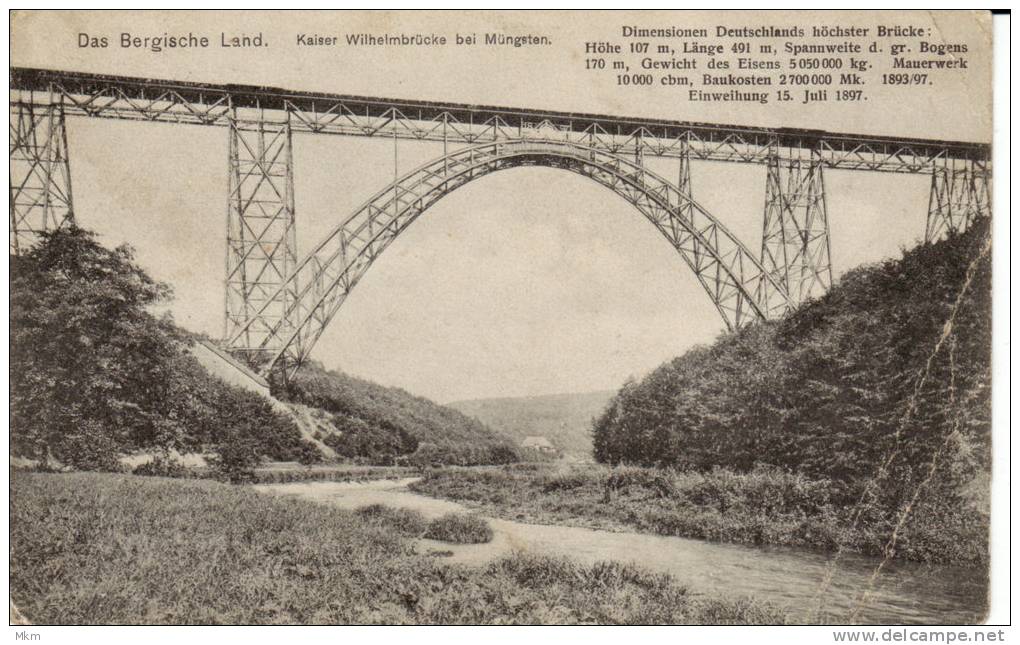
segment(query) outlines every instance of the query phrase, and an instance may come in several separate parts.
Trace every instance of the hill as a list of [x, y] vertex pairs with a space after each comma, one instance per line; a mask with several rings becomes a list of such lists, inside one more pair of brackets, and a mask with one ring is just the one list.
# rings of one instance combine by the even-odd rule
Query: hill
[[[213, 453], [214, 466], [225, 477], [236, 481], [261, 459], [315, 461], [319, 456], [290, 419], [257, 394], [231, 386], [206, 372], [187, 349], [194, 340], [167, 317], [155, 317], [150, 308], [168, 301], [170, 286], [153, 281], [135, 262], [130, 246], [107, 249], [98, 243], [93, 234], [73, 226], [43, 234], [39, 243], [23, 255], [11, 258], [10, 311], [10, 367], [11, 455], [39, 463], [43, 468], [68, 467], [84, 470], [118, 470], [122, 456], [129, 454]], [[167, 466], [162, 461], [151, 468]]]
[[[595, 425], [595, 455], [602, 462], [668, 466], [697, 471], [725, 468], [743, 472], [767, 466], [834, 483], [849, 506], [864, 504], [863, 522], [878, 525], [905, 510], [943, 526], [976, 521], [974, 512], [965, 512], [966, 502], [986, 479], [990, 465], [991, 258], [988, 220], [978, 220], [966, 232], [906, 251], [901, 258], [851, 270], [826, 295], [803, 304], [781, 320], [753, 324], [664, 364], [640, 382], [625, 384]], [[974, 510], [987, 512], [983, 500]]]
[[592, 458], [592, 443], [591, 430], [593, 419], [600, 415], [609, 401], [616, 393], [612, 391], [595, 392], [467, 400], [454, 402], [447, 405], [514, 439], [518, 445], [528, 436], [545, 436], [561, 452], [580, 458]]
[[210, 372], [192, 353], [202, 337], [177, 327], [169, 316], [155, 316], [150, 310], [171, 298], [170, 286], [153, 281], [135, 262], [131, 247], [104, 248], [91, 232], [72, 227], [43, 235], [39, 244], [11, 261], [11, 378], [12, 456], [48, 467], [65, 466], [83, 470], [119, 470], [125, 456], [160, 455], [160, 459], [138, 466], [151, 474], [173, 474], [172, 454], [208, 453], [215, 468], [226, 478], [239, 482], [251, 476], [251, 469], [264, 460], [314, 462], [337, 457], [384, 464], [412, 454], [426, 463], [508, 463], [517, 459], [513, 441], [458, 412], [405, 392], [309, 365], [300, 371], [284, 393], [289, 406], [229, 384]]
[[513, 440], [452, 408], [441, 405], [423, 397], [413, 395], [399, 388], [387, 387], [337, 371], [330, 371], [314, 363], [302, 367], [284, 390], [274, 393], [281, 399], [295, 406], [295, 411], [315, 421], [314, 437], [342, 457], [362, 458], [384, 464], [426, 446], [441, 462], [465, 465], [488, 463], [506, 463], [516, 459]]

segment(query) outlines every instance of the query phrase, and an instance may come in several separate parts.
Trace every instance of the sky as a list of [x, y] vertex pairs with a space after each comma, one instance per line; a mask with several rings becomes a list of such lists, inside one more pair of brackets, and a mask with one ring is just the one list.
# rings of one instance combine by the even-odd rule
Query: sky
[[[725, 328], [716, 310], [688, 268], [655, 229], [618, 196], [582, 177], [549, 168], [518, 168], [494, 173], [445, 196], [392, 244], [370, 269], [321, 338], [311, 356], [329, 367], [441, 401], [614, 389], [692, 346], [712, 341]], [[76, 20], [33, 15], [21, 23], [21, 34], [53, 33], [49, 47], [39, 47], [38, 36], [15, 35], [12, 64], [215, 82], [255, 82], [289, 88], [856, 132], [982, 140], [988, 117], [981, 111], [961, 115], [927, 95], [905, 108], [888, 102], [884, 109], [822, 114], [807, 107], [780, 115], [777, 111], [730, 107], [716, 114], [686, 108], [678, 115], [675, 103], [659, 94], [620, 93], [560, 62], [529, 66], [539, 54], [511, 50], [493, 58], [486, 51], [468, 59], [440, 51], [424, 62], [405, 54], [362, 59], [350, 51], [342, 66], [328, 66], [325, 53], [294, 52], [270, 65], [261, 52], [245, 56], [221, 55], [212, 62], [199, 54], [156, 54], [81, 51], [66, 44], [76, 32], [122, 30], [117, 13], [94, 25], [95, 16]], [[176, 291], [170, 309], [179, 325], [215, 336], [222, 334], [226, 215], [227, 132], [220, 128], [69, 118], [69, 147], [78, 224], [98, 231], [104, 244], [128, 243], [136, 247], [139, 264]], [[930, 178], [848, 171], [826, 171], [832, 262], [836, 276], [860, 264], [896, 256], [923, 236]], [[355, 137], [294, 135], [294, 174], [299, 245], [302, 254], [359, 204], [393, 180], [393, 142]], [[760, 247], [765, 168], [699, 161], [691, 164], [694, 197], [752, 249]], [[603, 15], [586, 28], [566, 21], [553, 29], [512, 13], [497, 20], [506, 27], [550, 32], [567, 53], [592, 33], [609, 33], [621, 19]], [[398, 142], [401, 172], [440, 155], [434, 143]], [[283, 43], [287, 30], [329, 22], [330, 13], [305, 25], [281, 28], [277, 17], [256, 15], [254, 19], [270, 38]], [[237, 22], [217, 15], [176, 19], [189, 28]], [[647, 160], [652, 171], [674, 178], [678, 169], [671, 160]], [[464, 30], [484, 28], [484, 15], [456, 17]], [[388, 27], [405, 28], [406, 16], [383, 21]], [[131, 27], [163, 31], [155, 22]], [[443, 22], [414, 26], [440, 29]]]

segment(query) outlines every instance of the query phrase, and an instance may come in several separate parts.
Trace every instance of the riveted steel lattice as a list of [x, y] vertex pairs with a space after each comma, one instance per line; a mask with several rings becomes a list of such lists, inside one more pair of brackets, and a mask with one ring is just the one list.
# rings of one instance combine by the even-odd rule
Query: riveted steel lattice
[[59, 105], [11, 104], [10, 115], [9, 165], [10, 181], [10, 253], [17, 254], [24, 252], [36, 241], [40, 232], [54, 230], [73, 223], [74, 219], [67, 141], [63, 108]]
[[991, 211], [989, 185], [990, 172], [982, 161], [973, 160], [944, 159], [933, 168], [925, 241], [932, 242], [951, 232], [959, 232], [967, 228], [976, 217], [990, 216]]
[[[784, 288], [765, 272], [756, 257], [713, 216], [679, 190], [677, 186], [629, 160], [598, 149], [555, 141], [524, 140], [486, 144], [461, 149], [424, 165], [402, 177], [357, 209], [300, 261], [290, 279], [280, 290], [294, 289], [296, 296], [285, 319], [294, 323], [291, 330], [279, 323], [264, 339], [263, 348], [280, 347], [262, 370], [266, 374], [275, 366], [290, 372], [301, 364], [326, 326], [373, 262], [405, 228], [440, 198], [473, 180], [503, 169], [528, 165], [561, 168], [589, 178], [623, 197], [648, 219], [674, 247], [695, 274], [730, 329], [786, 308], [789, 300]], [[241, 348], [246, 328], [241, 326], [227, 341], [229, 348]]]
[[823, 294], [831, 286], [832, 276], [828, 222], [823, 175], [823, 165], [816, 154], [804, 159], [782, 159], [777, 152], [770, 157], [767, 167], [761, 260], [764, 267], [787, 290], [792, 304], [797, 304], [808, 298]]
[[256, 364], [263, 352], [279, 349], [272, 342], [290, 330], [287, 317], [294, 298], [294, 285], [284, 289], [296, 263], [296, 242], [291, 133], [289, 125], [267, 125], [251, 130], [241, 130], [233, 125], [229, 126], [229, 184], [227, 218], [227, 251], [225, 289], [225, 337], [235, 338], [233, 348]]
[[691, 178], [690, 171], [690, 146], [685, 142], [682, 146], [679, 161], [677, 188], [681, 197], [679, 218], [688, 220], [693, 216], [693, 199]]
[[[679, 161], [677, 188], [681, 198], [679, 208], [678, 217], [680, 221], [690, 221], [694, 215], [694, 204], [690, 169], [691, 155], [690, 147], [686, 141], [681, 144], [681, 153], [678, 159]], [[703, 261], [699, 254], [703, 251], [699, 245], [692, 249], [694, 265], [698, 265]], [[712, 238], [709, 243], [714, 243], [716, 239]], [[770, 312], [766, 311], [763, 315], [768, 316]], [[763, 282], [760, 286], [766, 284]]]
[[295, 132], [370, 137], [386, 137], [457, 144], [476, 144], [527, 138], [577, 144], [635, 158], [639, 156], [676, 157], [689, 153], [692, 159], [765, 164], [777, 139], [783, 151], [814, 150], [826, 167], [864, 171], [909, 173], [929, 172], [941, 158], [987, 159], [989, 146], [983, 143], [877, 136], [788, 128], [772, 128], [547, 111], [516, 107], [500, 107], [317, 93], [256, 86], [212, 84], [25, 68], [11, 68], [12, 103], [32, 101], [32, 91], [52, 87], [68, 114], [103, 118], [226, 126], [236, 119], [231, 109], [257, 107], [264, 115], [243, 119], [239, 127], [256, 128], [262, 119], [288, 122]]

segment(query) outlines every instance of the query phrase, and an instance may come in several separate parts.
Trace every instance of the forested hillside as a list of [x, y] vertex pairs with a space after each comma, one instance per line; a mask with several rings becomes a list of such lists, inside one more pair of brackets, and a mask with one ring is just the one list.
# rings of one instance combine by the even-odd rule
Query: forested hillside
[[336, 432], [324, 433], [320, 440], [343, 457], [359, 457], [383, 463], [422, 449], [437, 461], [466, 465], [486, 463], [507, 463], [516, 459], [512, 440], [455, 410], [397, 388], [386, 387], [336, 371], [329, 371], [313, 363], [302, 367], [286, 388], [276, 394], [282, 399], [324, 410], [329, 423]]
[[591, 428], [593, 419], [600, 415], [615, 392], [609, 391], [518, 397], [479, 399], [454, 402], [447, 405], [477, 419], [488, 426], [511, 437], [519, 444], [528, 436], [545, 436], [561, 452], [572, 456], [591, 459], [592, 450]]
[[[279, 411], [264, 397], [229, 385], [206, 372], [188, 351], [193, 335], [175, 326], [171, 318], [154, 316], [151, 309], [171, 298], [170, 286], [155, 282], [135, 264], [131, 248], [105, 249], [88, 230], [69, 228], [44, 235], [39, 245], [11, 262], [11, 388], [12, 454], [46, 465], [91, 470], [117, 470], [121, 458], [130, 453], [213, 453], [213, 462], [228, 478], [240, 479], [262, 460], [315, 462], [325, 457], [319, 447], [303, 439], [295, 420], [301, 416]], [[319, 440], [342, 458], [355, 458], [372, 463], [392, 463], [397, 456], [415, 454], [427, 463], [507, 463], [517, 459], [511, 440], [456, 411], [394, 388], [388, 388], [312, 365], [301, 370], [282, 396], [310, 407], [302, 411], [315, 417]], [[174, 465], [163, 461], [157, 467], [172, 470]]]
[[318, 450], [302, 439], [291, 418], [274, 410], [264, 397], [229, 385], [209, 375], [187, 351], [191, 339], [167, 317], [154, 317], [149, 308], [170, 298], [169, 286], [155, 282], [136, 265], [130, 247], [107, 250], [86, 230], [71, 228], [48, 233], [29, 253], [11, 259], [11, 315], [10, 358], [11, 454], [39, 462], [44, 467], [63, 466], [86, 470], [120, 469], [119, 458], [128, 453], [212, 452], [214, 464], [227, 477], [236, 479], [262, 459], [315, 461], [320, 458]]
[[902, 258], [851, 270], [823, 297], [803, 304], [783, 320], [752, 325], [666, 363], [640, 382], [626, 384], [594, 426], [595, 456], [601, 462], [668, 466], [704, 471], [719, 467], [745, 472], [763, 464], [843, 484], [849, 501], [861, 494], [879, 501], [878, 508], [897, 509], [907, 504], [944, 502], [927, 517], [949, 521], [948, 513], [989, 469], [990, 441], [991, 258], [988, 221], [980, 220], [967, 231], [939, 243], [920, 246], [904, 253]]

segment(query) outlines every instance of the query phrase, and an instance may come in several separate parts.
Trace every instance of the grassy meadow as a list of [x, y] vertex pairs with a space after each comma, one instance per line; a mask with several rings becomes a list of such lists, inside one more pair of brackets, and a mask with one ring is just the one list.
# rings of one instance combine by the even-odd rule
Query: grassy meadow
[[[743, 474], [721, 469], [708, 472], [681, 472], [668, 469], [587, 465], [519, 464], [500, 467], [476, 468], [450, 468], [432, 471], [409, 487], [419, 493], [458, 501], [494, 517], [540, 524], [562, 524], [612, 530], [636, 530], [649, 533], [753, 545], [781, 545], [833, 551], [842, 546], [843, 550], [880, 555], [894, 526], [880, 509], [864, 508], [856, 525], [849, 519], [856, 500], [855, 492], [830, 482], [775, 470], [758, 470]], [[900, 532], [896, 558], [945, 563], [981, 563], [987, 561], [988, 517], [976, 512], [965, 517], [940, 515], [925, 508], [922, 503]]]
[[755, 600], [706, 596], [691, 592], [667, 576], [612, 562], [584, 566], [562, 559], [513, 554], [480, 569], [453, 565], [417, 552], [412, 536], [424, 527], [419, 520], [382, 507], [348, 511], [301, 500], [279, 498], [244, 487], [208, 481], [93, 473], [50, 473], [13, 472], [11, 483], [11, 599], [23, 615], [36, 624], [359, 624], [556, 623], [771, 624], [786, 620], [782, 612]]

